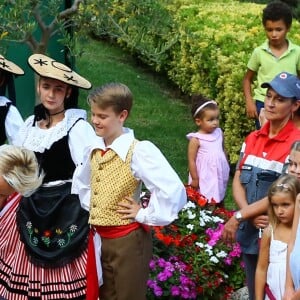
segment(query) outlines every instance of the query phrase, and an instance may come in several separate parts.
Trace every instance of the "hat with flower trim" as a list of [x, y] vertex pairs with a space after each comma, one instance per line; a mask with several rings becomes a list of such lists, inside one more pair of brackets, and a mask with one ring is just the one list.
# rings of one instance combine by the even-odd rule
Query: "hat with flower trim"
[[32, 54], [28, 59], [28, 63], [31, 68], [39, 75], [43, 77], [46, 77], [59, 80], [70, 85], [85, 89], [90, 89], [92, 86], [90, 82], [75, 72], [67, 66], [45, 55], [41, 54]]
[[0, 69], [1, 69], [10, 73], [17, 75], [24, 75], [24, 71], [19, 66], [12, 62], [6, 59], [4, 56], [0, 55]]
[[293, 98], [299, 100], [300, 100], [300, 81], [298, 77], [289, 73], [285, 72], [280, 72], [270, 83], [266, 82], [261, 85], [262, 88], [271, 88], [278, 94], [283, 97], [288, 98]]

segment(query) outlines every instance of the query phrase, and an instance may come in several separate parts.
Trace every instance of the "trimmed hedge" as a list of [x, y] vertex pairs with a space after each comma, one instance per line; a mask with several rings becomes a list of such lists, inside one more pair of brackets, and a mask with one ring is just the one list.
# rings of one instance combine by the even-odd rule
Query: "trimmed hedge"
[[[221, 125], [225, 133], [225, 146], [232, 164], [238, 160], [240, 147], [246, 135], [251, 131], [255, 129], [253, 120], [246, 119], [245, 104], [242, 88], [242, 80], [245, 73], [247, 63], [253, 50], [266, 39], [261, 20], [261, 15], [264, 5], [238, 2], [233, 0], [224, 1], [190, 0], [128, 0], [124, 1], [116, 0], [107, 0], [104, 8], [102, 3], [94, 3], [93, 9], [98, 11], [97, 15], [102, 15], [101, 22], [99, 18], [94, 18], [94, 33], [99, 36], [105, 34], [115, 38], [120, 45], [130, 51], [140, 59], [157, 71], [165, 72], [170, 79], [186, 94], [201, 93], [216, 100], [219, 104], [221, 111]], [[300, 24], [294, 19], [291, 31], [288, 36], [296, 44], [300, 44]]]

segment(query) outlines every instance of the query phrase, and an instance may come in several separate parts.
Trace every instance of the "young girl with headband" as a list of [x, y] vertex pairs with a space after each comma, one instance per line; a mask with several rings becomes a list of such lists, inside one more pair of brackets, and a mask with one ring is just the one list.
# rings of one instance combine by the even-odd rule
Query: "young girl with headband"
[[225, 194], [229, 177], [229, 166], [223, 146], [223, 133], [219, 126], [219, 109], [216, 102], [205, 98], [201, 96], [194, 96], [194, 100], [197, 100], [191, 110], [194, 121], [198, 128], [197, 132], [189, 133], [187, 137], [189, 141], [188, 148], [189, 183], [189, 184], [204, 195], [211, 201], [219, 203], [223, 201]]

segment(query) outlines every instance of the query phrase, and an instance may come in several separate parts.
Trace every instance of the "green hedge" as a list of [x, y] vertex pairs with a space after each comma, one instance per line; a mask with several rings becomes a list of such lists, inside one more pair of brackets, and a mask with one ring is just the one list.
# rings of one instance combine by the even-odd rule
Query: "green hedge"
[[[245, 103], [242, 91], [242, 79], [246, 71], [246, 65], [254, 48], [262, 43], [266, 38], [261, 22], [261, 15], [264, 5], [244, 3], [232, 0], [225, 1], [189, 0], [142, 0], [129, 0], [125, 1], [115, 0], [108, 0], [104, 8], [102, 4], [94, 4], [93, 9], [101, 12], [101, 23], [98, 18], [93, 29], [96, 35], [107, 34], [115, 38], [120, 45], [129, 50], [143, 61], [158, 71], [163, 71], [185, 94], [201, 93], [216, 100], [219, 104], [221, 111], [221, 125], [225, 133], [225, 146], [229, 155], [231, 163], [236, 163], [240, 148], [245, 136], [254, 129], [254, 121], [247, 119], [245, 112]], [[300, 44], [300, 24], [294, 19], [289, 38], [295, 43]]]

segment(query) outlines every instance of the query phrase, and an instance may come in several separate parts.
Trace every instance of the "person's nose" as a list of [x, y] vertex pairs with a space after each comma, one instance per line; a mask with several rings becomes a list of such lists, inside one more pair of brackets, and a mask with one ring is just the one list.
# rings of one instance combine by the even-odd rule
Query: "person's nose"
[[265, 104], [269, 106], [270, 107], [274, 107], [275, 105], [275, 99], [272, 97], [270, 97], [266, 99]]
[[273, 37], [271, 38], [276, 38], [277, 36], [277, 32], [274, 30], [273, 29], [271, 36]]
[[48, 96], [52, 98], [54, 98], [54, 90], [53, 89], [49, 89], [48, 92]]
[[278, 210], [279, 215], [282, 215], [284, 212], [284, 208], [280, 206]]
[[298, 165], [293, 166], [293, 170], [296, 174], [300, 174], [300, 164], [296, 164]]
[[96, 117], [95, 116], [91, 116], [91, 123], [97, 125], [99, 124], [99, 119]]

